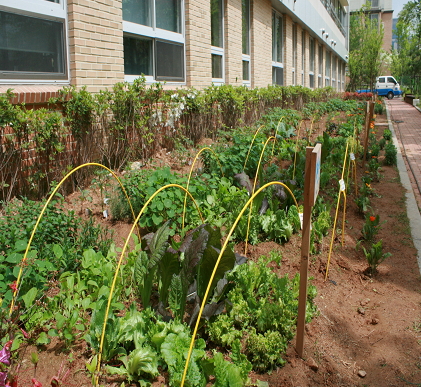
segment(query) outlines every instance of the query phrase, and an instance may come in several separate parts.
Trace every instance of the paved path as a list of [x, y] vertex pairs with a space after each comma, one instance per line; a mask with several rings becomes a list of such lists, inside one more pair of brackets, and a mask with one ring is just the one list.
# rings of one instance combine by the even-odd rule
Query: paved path
[[386, 100], [388, 110], [401, 151], [408, 173], [416, 200], [419, 208], [421, 208], [421, 112], [409, 104], [404, 102], [401, 98], [397, 98], [390, 100]]
[[393, 138], [395, 145], [398, 149], [397, 164], [402, 185], [406, 191], [406, 197], [407, 213], [410, 223], [411, 232], [414, 244], [419, 253], [417, 258], [420, 271], [421, 273], [421, 218], [420, 214], [421, 202], [421, 112], [416, 108], [406, 103], [400, 98], [390, 100], [386, 100], [387, 113], [389, 126], [393, 134]]

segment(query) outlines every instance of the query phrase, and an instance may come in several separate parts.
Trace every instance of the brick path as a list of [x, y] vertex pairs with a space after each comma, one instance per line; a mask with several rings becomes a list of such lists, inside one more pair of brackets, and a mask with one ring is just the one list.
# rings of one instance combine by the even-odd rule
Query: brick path
[[404, 160], [419, 209], [421, 209], [421, 112], [416, 108], [405, 102], [400, 98], [395, 98], [391, 100], [385, 100], [397, 138], [401, 148], [402, 155]]

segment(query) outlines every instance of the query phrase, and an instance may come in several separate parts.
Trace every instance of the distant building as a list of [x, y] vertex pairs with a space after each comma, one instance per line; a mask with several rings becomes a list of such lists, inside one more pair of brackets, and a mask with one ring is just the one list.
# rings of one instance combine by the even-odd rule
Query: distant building
[[394, 50], [398, 50], [399, 47], [398, 42], [397, 36], [396, 33], [396, 26], [398, 19], [399, 18], [395, 18], [393, 19], [392, 36], [392, 49]]
[[[393, 25], [392, 21], [393, 15], [392, 0], [369, 0], [370, 7], [368, 11], [370, 18], [377, 21], [382, 23], [384, 27], [384, 34], [383, 45], [382, 47], [385, 51], [390, 52], [392, 48], [392, 35]], [[349, 0], [349, 8], [350, 14], [357, 12], [366, 4], [367, 0]]]
[[27, 102], [26, 94], [31, 95], [29, 103], [42, 102], [63, 86], [73, 85], [79, 88], [85, 86], [92, 92], [111, 87], [117, 82], [132, 81], [144, 73], [148, 82], [166, 82], [165, 88], [206, 87], [215, 84], [244, 85], [248, 87], [264, 87], [271, 84], [288, 85], [300, 85], [311, 88], [331, 86], [338, 90], [345, 90], [345, 69], [348, 52], [349, 13], [347, 0], [123, 0], [0, 0], [0, 93], [10, 87], [23, 96], [20, 100]]

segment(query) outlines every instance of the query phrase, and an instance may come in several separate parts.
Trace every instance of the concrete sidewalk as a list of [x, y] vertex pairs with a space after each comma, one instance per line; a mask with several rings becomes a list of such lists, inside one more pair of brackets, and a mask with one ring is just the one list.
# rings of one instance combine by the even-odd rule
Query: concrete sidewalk
[[401, 182], [406, 192], [407, 214], [410, 222], [411, 232], [414, 244], [418, 252], [417, 261], [421, 273], [421, 217], [420, 213], [421, 203], [421, 112], [416, 108], [406, 103], [400, 98], [396, 98], [391, 100], [386, 100], [387, 114], [389, 127], [392, 132], [395, 145], [398, 151], [397, 158], [397, 166], [399, 171]]

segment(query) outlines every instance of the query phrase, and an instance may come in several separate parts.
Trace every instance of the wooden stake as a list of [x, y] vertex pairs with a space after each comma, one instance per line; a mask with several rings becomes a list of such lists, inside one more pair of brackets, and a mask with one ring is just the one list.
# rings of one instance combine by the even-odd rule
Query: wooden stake
[[305, 322], [307, 295], [308, 267], [310, 251], [311, 214], [318, 191], [320, 172], [320, 161], [321, 145], [317, 143], [316, 147], [306, 147], [306, 154], [305, 176], [304, 199], [304, 205], [303, 222], [301, 255], [300, 278], [299, 301], [297, 323], [296, 350], [299, 356], [303, 357], [304, 344]]

